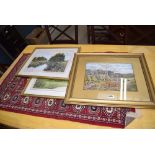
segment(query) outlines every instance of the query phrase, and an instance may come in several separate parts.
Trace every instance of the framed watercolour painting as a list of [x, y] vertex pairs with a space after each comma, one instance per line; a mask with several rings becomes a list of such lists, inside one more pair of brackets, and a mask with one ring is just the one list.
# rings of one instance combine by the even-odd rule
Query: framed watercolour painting
[[22, 67], [20, 71], [19, 71], [17, 75], [21, 76], [36, 77], [48, 78], [63, 79], [68, 79], [74, 57], [74, 54], [78, 52], [79, 48], [36, 48], [30, 57]]
[[154, 87], [149, 71], [144, 55], [145, 54], [133, 53], [121, 53], [123, 54], [117, 53], [77, 53], [75, 57], [74, 63], [72, 67], [71, 75], [65, 99], [65, 103], [72, 104], [95, 105], [103, 106], [104, 105], [108, 106], [131, 107], [155, 107], [155, 92]]
[[32, 96], [44, 97], [55, 98], [64, 98], [66, 93], [67, 85], [68, 81], [64, 80], [52, 79], [44, 79], [38, 78], [40, 79], [32, 78], [28, 83], [28, 84], [23, 92], [23, 95]]

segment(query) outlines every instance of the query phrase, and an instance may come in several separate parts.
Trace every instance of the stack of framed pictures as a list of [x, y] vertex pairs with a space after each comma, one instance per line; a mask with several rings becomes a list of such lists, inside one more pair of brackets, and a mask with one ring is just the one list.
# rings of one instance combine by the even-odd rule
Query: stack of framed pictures
[[66, 93], [67, 86], [72, 65], [75, 53], [79, 52], [79, 48], [38, 48], [34, 50], [34, 51], [20, 70], [17, 74], [17, 76], [22, 76], [29, 77], [31, 78], [28, 83], [26, 87], [23, 91], [23, 95], [39, 96], [55, 98], [64, 98]]
[[104, 106], [135, 107], [155, 107], [155, 91], [154, 86], [145, 58], [144, 54], [138, 53], [79, 53], [79, 48], [37, 48], [28, 59], [22, 67], [18, 73], [18, 76], [22, 76], [31, 77], [26, 87], [23, 91], [23, 95], [30, 95], [47, 97], [56, 98], [64, 98], [66, 104], [75, 104]]

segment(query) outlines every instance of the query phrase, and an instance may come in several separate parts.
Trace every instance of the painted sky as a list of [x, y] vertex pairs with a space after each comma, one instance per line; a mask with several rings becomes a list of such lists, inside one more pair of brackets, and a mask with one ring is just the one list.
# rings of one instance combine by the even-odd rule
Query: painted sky
[[97, 70], [99, 69], [100, 70], [112, 71], [116, 73], [126, 74], [131, 73], [133, 74], [133, 69], [131, 64], [117, 63], [87, 63], [86, 65], [86, 69]]

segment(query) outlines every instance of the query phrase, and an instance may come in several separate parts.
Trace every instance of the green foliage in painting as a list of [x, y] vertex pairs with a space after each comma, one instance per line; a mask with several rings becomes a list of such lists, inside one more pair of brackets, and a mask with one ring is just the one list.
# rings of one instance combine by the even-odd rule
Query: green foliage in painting
[[48, 60], [44, 57], [35, 57], [31, 62], [28, 67], [28, 68], [32, 67], [35, 68], [40, 67], [40, 66], [45, 64], [45, 65], [42, 70], [46, 71], [55, 72], [64, 72], [67, 64], [67, 61], [65, 59], [65, 54], [63, 53], [60, 53], [56, 54], [53, 56]]
[[35, 57], [29, 65], [28, 68], [30, 67], [34, 67], [34, 68], [47, 63], [47, 59], [44, 57]]
[[65, 61], [65, 57], [64, 53], [59, 53], [49, 59], [50, 62], [58, 62]]
[[47, 68], [43, 69], [46, 71], [59, 72], [64, 72], [67, 62], [66, 60], [65, 62], [65, 55], [63, 53], [59, 53], [59, 54], [54, 55], [56, 56], [51, 57], [47, 63]]
[[63, 80], [58, 80], [44, 79], [37, 79], [35, 84], [33, 88], [46, 89], [54, 89], [60, 87], [66, 87], [67, 85], [67, 81]]

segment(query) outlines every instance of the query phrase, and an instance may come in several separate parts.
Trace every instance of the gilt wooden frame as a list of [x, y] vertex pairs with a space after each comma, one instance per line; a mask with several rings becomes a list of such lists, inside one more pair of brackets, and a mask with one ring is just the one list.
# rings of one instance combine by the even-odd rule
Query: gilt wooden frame
[[[68, 104], [75, 104], [88, 105], [106, 106], [121, 107], [148, 108], [155, 108], [155, 91], [154, 86], [149, 70], [145, 57], [143, 53], [78, 53], [75, 55], [75, 59], [71, 69], [70, 80], [68, 85], [67, 92], [65, 98], [65, 103]], [[128, 58], [126, 59], [134, 58], [138, 58], [141, 66], [144, 78], [146, 82], [146, 86], [149, 94], [150, 101], [139, 101], [129, 100], [131, 101], [125, 100], [105, 100], [93, 98], [93, 99], [88, 98], [74, 97], [75, 95], [73, 97], [73, 92], [75, 88], [75, 83], [78, 82], [76, 73], [79, 68], [77, 67], [80, 62], [80, 59], [83, 57], [90, 57], [88, 56], [96, 57], [94, 56], [104, 57], [108, 56], [110, 57], [114, 57], [118, 59], [121, 58]], [[83, 74], [80, 74], [81, 78], [84, 79]], [[83, 90], [78, 90], [79, 92]]]

